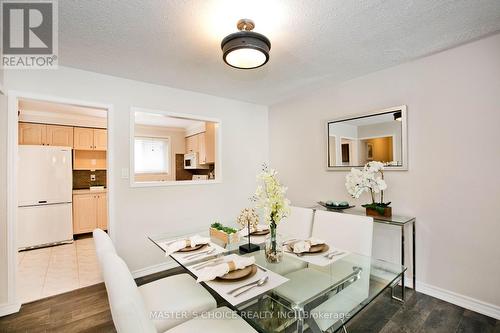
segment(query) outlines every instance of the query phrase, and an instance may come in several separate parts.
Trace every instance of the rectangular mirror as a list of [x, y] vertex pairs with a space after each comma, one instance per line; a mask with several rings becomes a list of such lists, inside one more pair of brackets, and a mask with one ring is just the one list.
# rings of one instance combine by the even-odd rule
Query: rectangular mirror
[[355, 167], [363, 167], [367, 162], [378, 161], [385, 163], [388, 170], [407, 170], [407, 112], [405, 105], [391, 108], [368, 114], [338, 119], [327, 122], [327, 170], [345, 170]]
[[220, 121], [204, 117], [133, 108], [131, 115], [131, 150], [130, 177], [132, 186], [143, 186], [193, 184], [208, 184], [220, 181], [220, 158], [219, 139]]

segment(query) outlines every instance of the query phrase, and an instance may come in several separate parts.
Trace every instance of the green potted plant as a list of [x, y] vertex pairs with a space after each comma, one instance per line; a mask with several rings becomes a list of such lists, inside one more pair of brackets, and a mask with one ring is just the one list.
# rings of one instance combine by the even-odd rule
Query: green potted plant
[[[387, 185], [384, 179], [384, 163], [373, 161], [366, 164], [362, 170], [353, 168], [350, 173], [346, 175], [346, 183], [345, 185], [348, 192], [352, 197], [357, 199], [365, 191], [370, 193], [372, 201], [372, 203], [361, 205], [366, 208], [366, 214], [372, 216], [377, 216], [390, 217], [392, 214], [392, 209], [390, 206], [391, 202], [384, 202], [384, 192], [387, 188]], [[377, 202], [377, 194], [380, 194], [380, 200]]]
[[210, 237], [215, 240], [218, 240], [224, 244], [224, 245], [238, 242], [239, 238], [239, 235], [236, 229], [229, 227], [227, 227], [218, 222], [214, 222], [210, 227]]

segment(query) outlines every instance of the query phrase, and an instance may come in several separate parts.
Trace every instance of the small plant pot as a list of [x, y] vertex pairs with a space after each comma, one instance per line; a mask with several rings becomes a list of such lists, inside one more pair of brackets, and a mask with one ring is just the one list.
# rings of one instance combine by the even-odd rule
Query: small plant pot
[[384, 210], [383, 214], [377, 210], [373, 208], [366, 207], [366, 215], [376, 217], [391, 217], [392, 215], [392, 207], [385, 207], [383, 208]]
[[236, 243], [239, 241], [239, 234], [238, 232], [230, 234], [228, 234], [220, 230], [214, 228], [210, 228], [210, 238], [213, 240], [217, 240], [224, 245]]

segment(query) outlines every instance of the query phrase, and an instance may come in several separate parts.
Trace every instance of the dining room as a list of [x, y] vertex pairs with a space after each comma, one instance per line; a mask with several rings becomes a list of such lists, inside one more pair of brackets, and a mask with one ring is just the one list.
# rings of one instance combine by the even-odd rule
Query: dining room
[[[500, 179], [494, 170], [500, 163], [498, 150], [500, 115], [500, 5], [498, 1], [387, 1], [363, 2], [280, 0], [140, 1], [2, 1], [2, 28], [11, 29], [7, 21], [22, 24], [21, 10], [52, 23], [30, 33], [51, 47], [37, 56], [55, 62], [28, 65], [25, 54], [3, 47], [0, 86], [0, 332], [58, 332], [181, 333], [202, 332], [367, 333], [500, 332], [500, 254], [498, 244], [500, 221], [496, 207], [500, 199]], [[107, 199], [106, 228], [92, 227], [93, 270], [99, 277], [75, 290], [23, 302], [17, 281], [21, 273], [16, 242], [18, 198], [16, 165], [19, 111], [15, 96], [62, 102], [105, 105], [108, 112]], [[3, 46], [22, 35], [3, 33]], [[85, 267], [76, 276], [88, 274]]]

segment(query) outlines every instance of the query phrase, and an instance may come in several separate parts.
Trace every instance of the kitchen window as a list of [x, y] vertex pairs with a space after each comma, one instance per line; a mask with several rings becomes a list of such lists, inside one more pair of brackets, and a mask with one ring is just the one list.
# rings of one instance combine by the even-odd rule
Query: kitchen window
[[168, 174], [170, 162], [169, 154], [170, 150], [170, 140], [167, 138], [159, 138], [137, 137], [135, 139], [135, 173], [140, 174]]

